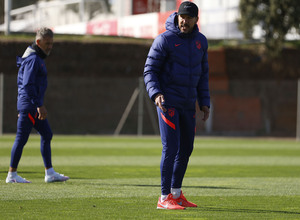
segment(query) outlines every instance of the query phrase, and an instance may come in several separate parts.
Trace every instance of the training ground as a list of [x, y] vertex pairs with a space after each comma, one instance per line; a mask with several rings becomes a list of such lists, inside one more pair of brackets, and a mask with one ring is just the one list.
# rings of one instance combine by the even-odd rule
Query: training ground
[[42, 159], [39, 148], [39, 136], [32, 135], [24, 149], [19, 168], [19, 175], [31, 181], [31, 184], [6, 184], [5, 180], [10, 160], [10, 152], [14, 139], [14, 135], [0, 136], [0, 219], [244, 219], [300, 219], [300, 144], [293, 139], [239, 138], [200, 137], [196, 138], [194, 151], [191, 157], [182, 188], [187, 198], [199, 206], [195, 208], [188, 208], [182, 211], [162, 210], [157, 210], [156, 206], [160, 191], [160, 172], [159, 168], [161, 149], [160, 137], [146, 137], [80, 136], [54, 136], [52, 144], [53, 165], [56, 171], [68, 175], [71, 179], [64, 183], [45, 183]]

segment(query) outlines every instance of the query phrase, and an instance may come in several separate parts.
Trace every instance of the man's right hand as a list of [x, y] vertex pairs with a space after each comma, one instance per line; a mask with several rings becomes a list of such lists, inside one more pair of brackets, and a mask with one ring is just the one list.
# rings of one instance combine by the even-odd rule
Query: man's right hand
[[155, 104], [164, 112], [168, 111], [167, 110], [163, 105], [164, 101], [165, 103], [164, 96], [161, 94], [157, 94], [155, 98]]

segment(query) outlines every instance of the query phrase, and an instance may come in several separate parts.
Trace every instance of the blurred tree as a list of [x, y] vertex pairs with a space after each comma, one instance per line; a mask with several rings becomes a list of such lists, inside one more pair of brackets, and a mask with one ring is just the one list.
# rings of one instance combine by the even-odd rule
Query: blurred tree
[[243, 31], [245, 37], [251, 40], [252, 36], [254, 25], [260, 25], [263, 31], [263, 37], [265, 41], [265, 45], [268, 53], [273, 56], [277, 56], [281, 52], [285, 38], [286, 34], [293, 28], [300, 34], [300, 1], [296, 0], [240, 0], [239, 6], [241, 17], [238, 21], [240, 30]]

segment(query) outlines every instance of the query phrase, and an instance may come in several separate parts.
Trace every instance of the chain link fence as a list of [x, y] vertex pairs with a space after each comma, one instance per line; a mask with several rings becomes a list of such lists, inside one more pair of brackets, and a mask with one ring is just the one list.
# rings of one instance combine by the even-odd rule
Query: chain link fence
[[[198, 107], [196, 134], [201, 135], [261, 136], [270, 136], [295, 137], [296, 133], [297, 109], [297, 81], [289, 80], [284, 81], [268, 80], [257, 81], [253, 80], [232, 80], [228, 82], [228, 90], [211, 90], [211, 118], [206, 122], [201, 121], [202, 115]], [[116, 129], [135, 90], [139, 85], [139, 78], [106, 78], [84, 77], [62, 77], [49, 75], [48, 82], [48, 88], [46, 93], [45, 104], [49, 114], [49, 119], [53, 132], [57, 134], [114, 134]], [[139, 130], [141, 134], [157, 134], [158, 129], [152, 121], [157, 119], [155, 107], [145, 93], [144, 98], [134, 100], [119, 134], [138, 134], [138, 120], [142, 113], [143, 122]], [[4, 79], [3, 108], [3, 133], [15, 133], [17, 117], [16, 102], [17, 91], [16, 76], [12, 75], [5, 75]], [[147, 104], [142, 105], [142, 112], [138, 106], [141, 101]], [[219, 81], [210, 81], [211, 84], [224, 83]]]

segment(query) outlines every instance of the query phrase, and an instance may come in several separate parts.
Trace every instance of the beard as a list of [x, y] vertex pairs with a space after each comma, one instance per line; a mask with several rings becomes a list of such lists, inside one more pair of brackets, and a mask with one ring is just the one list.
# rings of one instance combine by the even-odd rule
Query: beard
[[181, 24], [180, 27], [180, 31], [183, 33], [190, 33], [192, 30], [190, 26], [191, 25], [185, 24]]

